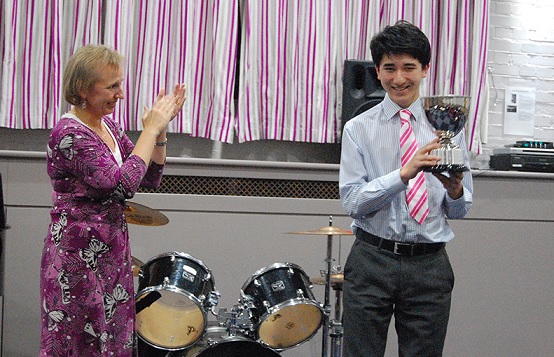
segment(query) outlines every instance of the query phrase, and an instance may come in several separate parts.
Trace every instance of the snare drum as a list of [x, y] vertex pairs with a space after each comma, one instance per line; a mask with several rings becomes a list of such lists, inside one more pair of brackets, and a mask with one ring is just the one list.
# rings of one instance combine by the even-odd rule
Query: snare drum
[[324, 318], [323, 310], [314, 297], [308, 277], [304, 271], [297, 265], [290, 263], [276, 263], [258, 271], [243, 285], [242, 290], [246, 296], [251, 296], [254, 307], [251, 312], [253, 322], [259, 341], [274, 349], [286, 349], [297, 345], [311, 338], [322, 325]]
[[159, 255], [149, 260], [141, 269], [139, 275], [139, 286], [136, 301], [137, 310], [136, 323], [138, 336], [152, 346], [170, 351], [180, 350], [192, 345], [202, 336], [207, 324], [207, 316], [206, 311], [209, 307], [209, 294], [214, 290], [214, 280], [209, 269], [199, 260], [185, 253], [172, 252]]
[[197, 344], [187, 351], [185, 357], [270, 357], [277, 357], [281, 355], [273, 350], [257, 342], [240, 335], [230, 336], [225, 327], [211, 326], [207, 328], [206, 333]]

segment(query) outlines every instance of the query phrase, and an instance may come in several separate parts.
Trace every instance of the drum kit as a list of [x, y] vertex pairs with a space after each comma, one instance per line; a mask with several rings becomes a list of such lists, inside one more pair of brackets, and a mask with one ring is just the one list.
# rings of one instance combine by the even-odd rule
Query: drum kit
[[[275, 263], [262, 268], [251, 275], [243, 284], [237, 304], [229, 308], [217, 308], [220, 295], [216, 288], [212, 272], [201, 260], [182, 252], [168, 252], [153, 257], [144, 263], [133, 256], [132, 262], [133, 276], [139, 280], [135, 291], [136, 327], [139, 340], [139, 357], [213, 357], [217, 356], [238, 357], [272, 357], [308, 341], [322, 328], [322, 356], [327, 357], [330, 348], [331, 357], [340, 357], [342, 348], [341, 295], [344, 276], [339, 267], [332, 267], [332, 236], [353, 235], [351, 231], [334, 228], [330, 217], [329, 226], [316, 230], [288, 232], [290, 234], [328, 236], [326, 270], [321, 272], [321, 276], [310, 279], [301, 267], [289, 262]], [[129, 201], [126, 210], [128, 223], [154, 226], [167, 224], [169, 220], [160, 212]], [[325, 285], [325, 301], [321, 305], [316, 299], [312, 291], [313, 285]], [[330, 289], [335, 291], [335, 317], [331, 319]], [[212, 314], [217, 320], [208, 322], [208, 313]]]

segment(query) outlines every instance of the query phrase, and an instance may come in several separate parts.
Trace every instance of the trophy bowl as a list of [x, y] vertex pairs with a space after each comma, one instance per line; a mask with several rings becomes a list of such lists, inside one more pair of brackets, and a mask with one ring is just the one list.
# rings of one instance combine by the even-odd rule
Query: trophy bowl
[[460, 146], [452, 143], [451, 139], [457, 135], [466, 125], [470, 100], [470, 96], [445, 95], [447, 96], [432, 96], [423, 98], [423, 104], [427, 119], [432, 126], [437, 130], [440, 139], [441, 147], [430, 152], [430, 154], [442, 158], [438, 165], [429, 167], [423, 170], [429, 172], [441, 172], [448, 171], [457, 172], [468, 171], [469, 169], [465, 164], [464, 153]]

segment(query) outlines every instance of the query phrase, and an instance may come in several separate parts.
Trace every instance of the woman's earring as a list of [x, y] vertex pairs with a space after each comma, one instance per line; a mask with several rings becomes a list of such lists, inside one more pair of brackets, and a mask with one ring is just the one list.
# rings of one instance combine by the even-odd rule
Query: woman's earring
[[86, 109], [86, 100], [84, 100], [81, 104], [81, 108], [84, 109]]

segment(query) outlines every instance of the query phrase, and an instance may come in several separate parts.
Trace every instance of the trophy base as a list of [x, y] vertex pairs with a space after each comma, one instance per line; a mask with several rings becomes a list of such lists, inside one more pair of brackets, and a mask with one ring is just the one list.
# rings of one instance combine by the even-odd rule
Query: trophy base
[[434, 172], [439, 173], [448, 171], [449, 172], [462, 172], [469, 171], [469, 169], [466, 165], [460, 164], [442, 164], [444, 165], [439, 165], [428, 167], [423, 170], [425, 172]]
[[432, 166], [423, 170], [429, 172], [443, 172], [447, 171], [454, 172], [459, 172], [468, 171], [469, 169], [466, 165], [464, 160], [464, 156], [462, 150], [459, 146], [452, 146], [449, 142], [448, 145], [431, 151], [430, 154], [436, 156], [440, 158], [438, 165]]

